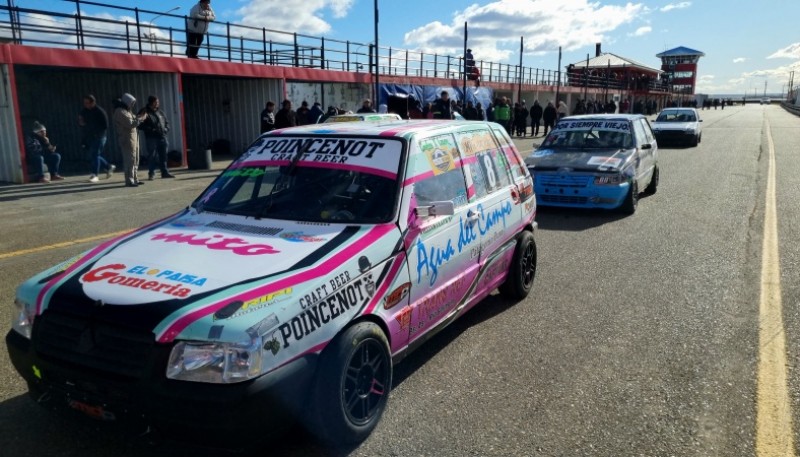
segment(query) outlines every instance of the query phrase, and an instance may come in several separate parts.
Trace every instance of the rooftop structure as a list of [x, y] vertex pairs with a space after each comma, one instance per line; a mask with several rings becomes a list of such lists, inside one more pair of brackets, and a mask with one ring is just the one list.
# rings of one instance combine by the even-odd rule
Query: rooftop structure
[[664, 72], [663, 79], [669, 84], [672, 91], [685, 94], [694, 94], [696, 85], [697, 75], [697, 67], [699, 59], [706, 55], [702, 52], [686, 47], [680, 46], [655, 55], [662, 60], [661, 70]]

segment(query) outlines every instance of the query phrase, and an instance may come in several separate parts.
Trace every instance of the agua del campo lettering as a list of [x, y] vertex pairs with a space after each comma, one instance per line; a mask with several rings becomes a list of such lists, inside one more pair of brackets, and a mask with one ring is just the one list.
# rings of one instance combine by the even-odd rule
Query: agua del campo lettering
[[127, 269], [127, 266], [122, 264], [109, 264], [91, 270], [81, 277], [81, 282], [86, 283], [92, 283], [104, 281], [110, 284], [115, 284], [170, 295], [181, 298], [188, 297], [192, 291], [190, 288], [185, 287], [181, 284], [173, 284], [131, 276], [124, 276], [117, 271]]
[[199, 237], [194, 234], [172, 233], [159, 233], [152, 236], [151, 240], [156, 241], [171, 242], [196, 246], [204, 246], [209, 249], [216, 250], [228, 250], [235, 254], [246, 256], [270, 254], [276, 254], [281, 252], [266, 244], [252, 244], [248, 241], [237, 237], [226, 237], [223, 235], [216, 234], [209, 237]]

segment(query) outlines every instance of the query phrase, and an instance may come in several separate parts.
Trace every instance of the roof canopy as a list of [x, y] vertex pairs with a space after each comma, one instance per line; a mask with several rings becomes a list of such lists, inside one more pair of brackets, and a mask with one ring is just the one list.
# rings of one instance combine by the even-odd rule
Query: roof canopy
[[699, 56], [701, 57], [705, 55], [704, 53], [690, 48], [681, 46], [670, 50], [665, 51], [656, 55], [656, 57], [660, 58], [664, 57], [685, 56]]
[[625, 67], [643, 70], [654, 73], [661, 73], [661, 70], [650, 67], [630, 59], [624, 58], [612, 53], [603, 53], [600, 55], [589, 59], [588, 62], [584, 60], [570, 64], [575, 68], [585, 68], [583, 67], [603, 69], [608, 67], [617, 68]]

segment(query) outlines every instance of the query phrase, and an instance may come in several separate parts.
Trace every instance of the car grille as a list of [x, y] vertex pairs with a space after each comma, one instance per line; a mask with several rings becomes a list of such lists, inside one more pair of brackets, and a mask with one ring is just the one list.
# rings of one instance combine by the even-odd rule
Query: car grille
[[54, 361], [65, 362], [74, 366], [98, 370], [128, 378], [139, 378], [143, 376], [154, 352], [155, 343], [154, 334], [129, 329], [47, 311], [35, 320], [33, 341], [35, 350], [42, 357]]
[[536, 179], [542, 186], [569, 188], [583, 188], [588, 186], [593, 179], [591, 176], [569, 175], [537, 175]]
[[550, 203], [573, 204], [586, 204], [588, 200], [587, 197], [574, 196], [552, 195], [538, 195], [542, 202]]

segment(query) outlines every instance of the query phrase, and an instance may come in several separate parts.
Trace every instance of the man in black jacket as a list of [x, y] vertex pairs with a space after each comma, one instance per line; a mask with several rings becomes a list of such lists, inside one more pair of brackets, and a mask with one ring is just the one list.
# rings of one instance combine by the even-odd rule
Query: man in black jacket
[[275, 115], [274, 110], [275, 104], [271, 100], [266, 103], [265, 109], [261, 112], [260, 119], [261, 126], [260, 127], [260, 132], [264, 133], [275, 129]]
[[548, 101], [547, 106], [543, 109], [544, 132], [545, 137], [548, 133], [548, 131], [554, 127], [557, 116], [557, 111], [552, 101]]
[[542, 118], [543, 113], [543, 109], [537, 100], [535, 100], [530, 110], [531, 124], [532, 137], [538, 136], [539, 132], [540, 123]]
[[174, 178], [175, 176], [169, 173], [167, 166], [167, 151], [168, 147], [167, 134], [169, 130], [169, 123], [160, 107], [159, 99], [156, 96], [150, 95], [146, 106], [139, 114], [145, 114], [144, 120], [140, 123], [138, 128], [145, 133], [146, 146], [148, 165], [148, 179], [152, 181], [155, 175], [156, 166], [160, 167], [161, 179]]
[[295, 111], [292, 110], [292, 104], [290, 100], [287, 99], [282, 102], [282, 108], [278, 112], [275, 117], [275, 128], [277, 129], [297, 126], [296, 115]]
[[449, 95], [448, 91], [442, 91], [439, 98], [433, 102], [433, 119], [447, 119], [451, 120], [453, 117]]

